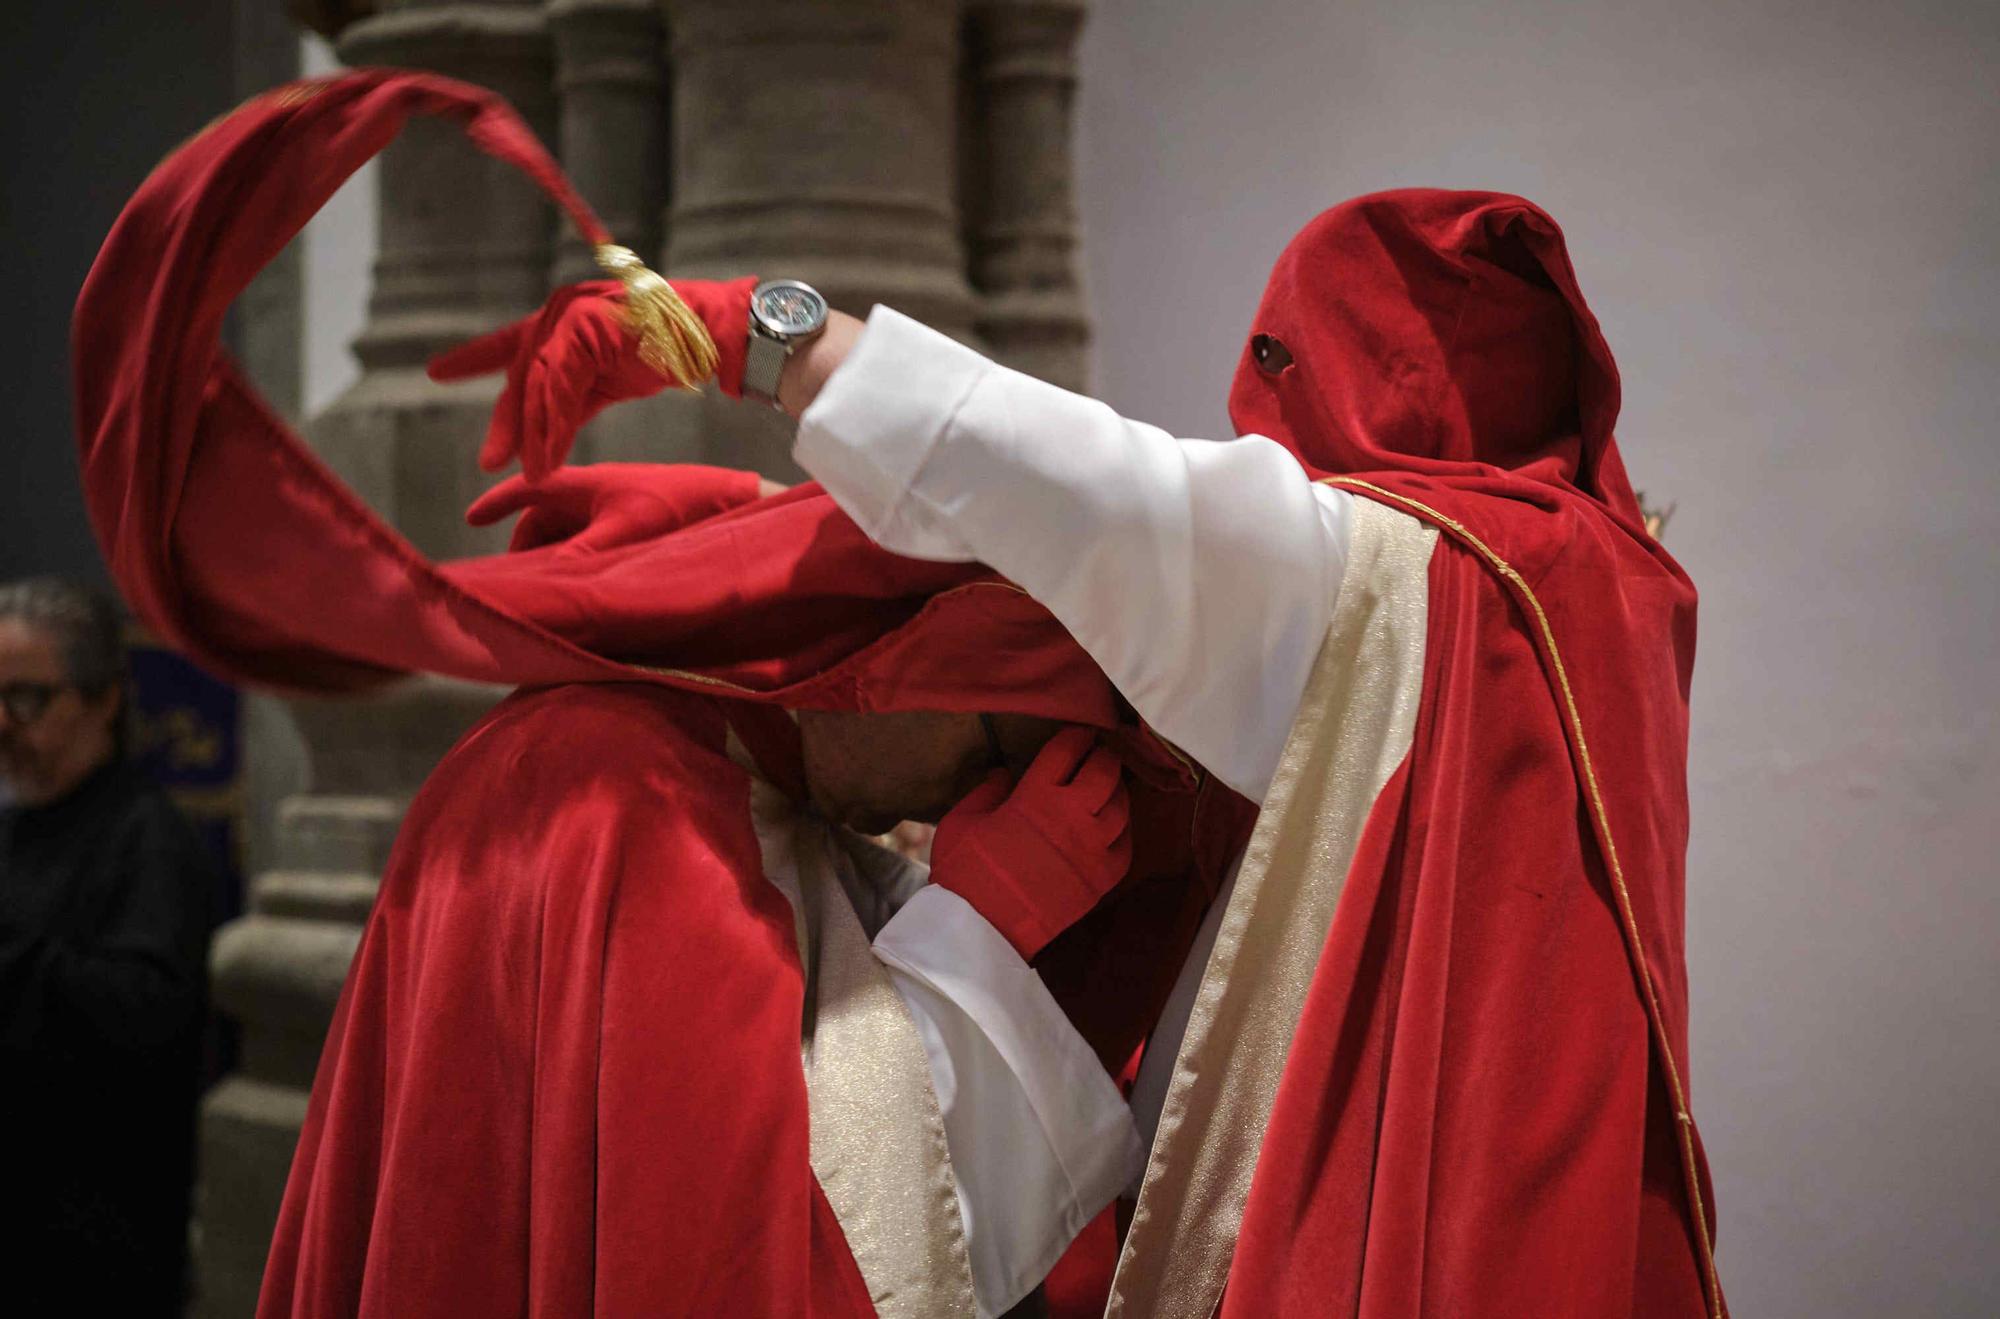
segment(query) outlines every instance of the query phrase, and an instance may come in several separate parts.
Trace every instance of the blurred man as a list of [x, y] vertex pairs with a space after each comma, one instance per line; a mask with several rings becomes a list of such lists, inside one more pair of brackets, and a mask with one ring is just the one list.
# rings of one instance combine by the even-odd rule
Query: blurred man
[[0, 1130], [5, 1132], [4, 1231], [0, 1231], [9, 1295], [28, 1313], [179, 1314], [181, 1307], [212, 886], [211, 868], [198, 840], [162, 792], [125, 759], [126, 667], [116, 608], [93, 592], [42, 578], [0, 586], [0, 866]]

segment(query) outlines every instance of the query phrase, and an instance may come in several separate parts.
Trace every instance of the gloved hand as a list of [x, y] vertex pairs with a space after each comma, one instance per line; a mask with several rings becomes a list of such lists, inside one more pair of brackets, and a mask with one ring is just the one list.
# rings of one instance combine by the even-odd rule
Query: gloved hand
[[1051, 939], [1090, 911], [1127, 873], [1131, 864], [1130, 803], [1118, 757], [1097, 744], [1095, 730], [1071, 726], [1050, 739], [1016, 785], [1004, 769], [996, 770], [946, 814], [938, 826], [932, 852], [932, 881], [966, 899], [1025, 959], [1032, 959]]
[[[436, 356], [428, 365], [428, 375], [438, 381], [464, 380], [505, 368], [506, 378], [478, 461], [483, 469], [496, 472], [517, 456], [528, 481], [537, 483], [567, 459], [578, 428], [610, 404], [653, 394], [675, 382], [640, 359], [637, 337], [624, 320], [622, 283], [600, 279], [559, 288], [537, 313]], [[673, 287], [707, 327], [718, 351], [716, 383], [725, 394], [740, 398], [747, 343], [749, 298], [757, 279], [747, 277], [730, 281], [675, 281]]]
[[598, 463], [555, 470], [537, 484], [515, 475], [484, 493], [466, 512], [467, 523], [483, 527], [515, 513], [522, 515], [514, 527], [509, 550], [517, 552], [561, 544], [563, 553], [592, 553], [665, 535], [761, 497], [772, 485], [750, 471], [691, 464]]

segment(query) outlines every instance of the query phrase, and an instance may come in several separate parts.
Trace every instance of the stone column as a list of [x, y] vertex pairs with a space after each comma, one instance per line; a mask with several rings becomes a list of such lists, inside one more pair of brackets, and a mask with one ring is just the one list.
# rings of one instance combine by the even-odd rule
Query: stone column
[[[955, 335], [973, 339], [975, 307], [966, 279], [954, 193], [958, 5], [923, 0], [662, 0], [668, 22], [673, 124], [671, 203], [664, 271], [674, 277], [725, 277], [745, 273], [803, 278], [823, 291], [835, 306], [864, 316], [873, 302], [882, 301]], [[711, 462], [754, 467], [775, 477], [798, 476], [789, 458], [790, 426], [778, 415], [716, 399], [702, 407], [698, 427]]]
[[[645, 255], [660, 252], [667, 199], [668, 106], [663, 18], [656, 0], [551, 0], [547, 12], [554, 45], [560, 157], [567, 173], [619, 242]], [[680, 461], [700, 457], [699, 439], [690, 426], [694, 414], [668, 398], [630, 403], [602, 414], [580, 435], [573, 461]], [[583, 240], [565, 224], [558, 233], [554, 284], [603, 277]]]
[[[642, 254], [658, 251], [666, 195], [667, 135], [664, 24], [656, 0], [550, 0], [547, 13], [554, 46], [560, 158], [565, 171], [619, 242]], [[602, 277], [582, 239], [565, 225], [558, 240], [554, 284]]]
[[1089, 329], [1076, 269], [1077, 223], [1073, 181], [1073, 103], [1077, 74], [1075, 46], [1086, 8], [1082, 0], [968, 0], [964, 152], [960, 175], [971, 281], [979, 296], [977, 330], [1000, 361], [1065, 387], [1080, 390], [1087, 386]]

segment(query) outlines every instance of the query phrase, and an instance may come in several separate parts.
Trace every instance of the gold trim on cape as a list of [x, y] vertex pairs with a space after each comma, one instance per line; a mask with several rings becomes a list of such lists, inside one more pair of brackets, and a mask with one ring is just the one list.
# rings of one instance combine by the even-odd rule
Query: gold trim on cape
[[[973, 1319], [976, 1311], [968, 1250], [942, 1117], [925, 1052], [913, 1019], [872, 948], [838, 875], [841, 843], [827, 823], [803, 813], [752, 771], [752, 810], [760, 819], [787, 819], [783, 856], [765, 855], [765, 873], [791, 904], [806, 981], [800, 1050], [808, 1091], [811, 1167], [836, 1217], [880, 1319]], [[731, 757], [744, 765], [749, 758], [731, 733]]]
[[1586, 789], [1593, 820], [1615, 892], [1628, 953], [1641, 988], [1675, 1108], [1682, 1166], [1694, 1218], [1711, 1319], [1724, 1319], [1725, 1311], [1702, 1199], [1699, 1166], [1694, 1147], [1694, 1123], [1641, 940], [1635, 914], [1588, 747], [1581, 716], [1550, 621], [1532, 587], [1518, 571], [1464, 525], [1428, 505], [1356, 478], [1326, 477], [1321, 483], [1368, 492], [1374, 499], [1403, 506], [1474, 551], [1519, 597], [1536, 626], [1536, 634], [1547, 655], [1553, 683], [1574, 745], [1578, 773]]
[[1410, 749], [1420, 697], [1428, 612], [1428, 567], [1439, 532], [1416, 518], [1370, 501], [1356, 499], [1348, 562], [1325, 638], [1225, 910], [1176, 1061], [1138, 1201], [1113, 1282], [1107, 1315], [1209, 1317], [1225, 1285], [1251, 1181], [1287, 1055], [1360, 834], [1382, 790]]

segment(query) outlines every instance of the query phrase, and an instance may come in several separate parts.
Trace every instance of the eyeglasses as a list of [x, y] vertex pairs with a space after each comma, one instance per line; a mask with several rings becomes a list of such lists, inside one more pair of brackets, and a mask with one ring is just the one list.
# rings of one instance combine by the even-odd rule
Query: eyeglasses
[[12, 723], [25, 726], [34, 723], [45, 713], [56, 696], [68, 684], [22, 681], [0, 685], [0, 707]]

